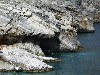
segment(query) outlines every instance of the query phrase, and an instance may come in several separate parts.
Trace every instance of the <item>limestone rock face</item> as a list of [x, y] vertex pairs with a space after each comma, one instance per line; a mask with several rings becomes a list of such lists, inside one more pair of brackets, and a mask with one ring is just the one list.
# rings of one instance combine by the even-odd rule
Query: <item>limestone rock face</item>
[[99, 16], [100, 18], [99, 14], [100, 6], [100, 1], [98, 0], [93, 1], [95, 0], [68, 0], [73, 3], [69, 5], [72, 6], [73, 9], [73, 5], [75, 9], [73, 10], [79, 11], [73, 15], [77, 16], [76, 17], [76, 21], [75, 19], [74, 22], [75, 20], [74, 27], [78, 27], [77, 30], [78, 28], [78, 32], [94, 32], [95, 30], [93, 24], [95, 22], [99, 22]]
[[35, 45], [31, 43], [26, 43], [28, 42], [24, 43], [18, 43], [11, 45], [8, 46], [4, 45], [0, 45], [4, 48], [2, 49], [10, 49], [8, 48], [15, 49], [24, 49], [24, 50], [36, 55], [37, 55], [41, 56], [39, 55], [43, 56], [45, 55], [42, 51], [42, 50], [39, 45]]
[[[74, 46], [73, 50], [79, 46], [78, 40], [76, 43], [75, 41], [77, 40], [73, 38], [76, 38], [75, 29], [72, 27], [70, 25], [72, 21], [73, 16], [71, 15], [71, 11], [70, 11], [66, 9], [66, 5], [67, 1], [63, 0], [63, 1], [56, 0], [52, 1], [52, 0], [48, 2], [47, 0], [35, 0], [30, 1], [26, 0], [27, 1], [21, 0], [23, 1], [16, 0], [18, 1], [9, 0], [11, 1], [2, 1], [0, 2], [1, 6], [0, 11], [2, 17], [1, 20], [4, 20], [7, 22], [3, 22], [3, 21], [0, 23], [1, 25], [0, 31], [1, 30], [0, 34], [2, 35], [6, 35], [15, 36], [12, 38], [15, 38], [17, 36], [36, 36], [42, 38], [51, 38], [55, 36], [56, 36], [57, 33], [61, 33], [55, 38], [59, 39], [60, 42], [61, 40], [61, 45], [59, 43], [59, 49], [60, 47], [60, 46], [65, 47], [62, 49], [71, 50], [73, 46], [71, 44], [73, 43], [75, 47]], [[65, 34], [68, 34], [71, 29], [72, 31], [72, 35], [70, 35], [70, 37], [72, 36], [71, 41], [70, 41], [67, 46], [68, 39], [69, 41], [70, 39], [67, 37], [62, 38], [59, 36], [63, 36]], [[67, 38], [67, 40], [64, 39], [65, 38]], [[12, 41], [15, 39], [10, 40]], [[69, 46], [71, 46], [72, 47], [68, 47]], [[21, 42], [22, 38], [20, 41]], [[64, 42], [62, 42], [63, 40]], [[64, 43], [65, 41], [66, 43]], [[62, 46], [63, 44], [64, 46]], [[5, 25], [2, 25], [3, 24]], [[64, 31], [64, 34], [63, 33]]]
[[14, 66], [11, 64], [7, 62], [0, 61], [0, 71], [4, 71], [7, 70], [5, 71], [14, 70]]
[[[2, 51], [2, 55], [1, 56], [3, 60], [10, 63], [11, 64], [13, 64], [15, 70], [19, 70], [30, 71], [39, 71], [52, 69], [53, 67], [46, 64], [47, 63], [41, 62], [43, 61], [37, 58], [32, 54], [28, 52], [23, 49], [19, 49], [17, 48], [15, 49], [9, 49], [5, 50], [5, 49], [0, 51], [1, 53]], [[11, 70], [13, 69], [8, 69]]]
[[[69, 32], [62, 32], [59, 37], [60, 41], [61, 41], [60, 45], [60, 49], [63, 51], [64, 50], [65, 52], [67, 47], [68, 51], [70, 48], [70, 51], [78, 51], [79, 49], [80, 47], [81, 49], [81, 44], [77, 41], [76, 34], [77, 33], [72, 30], [67, 31]], [[63, 39], [63, 40], [62, 41], [62, 39]], [[66, 43], [66, 41], [67, 41], [67, 42]]]
[[[57, 60], [54, 58], [45, 57], [43, 51], [49, 51], [49, 52], [53, 50], [58, 51], [79, 51], [79, 50], [81, 47], [81, 45], [77, 39], [77, 30], [80, 29], [93, 30], [92, 26], [87, 19], [83, 19], [84, 16], [81, 13], [82, 17], [81, 19], [76, 15], [74, 14], [78, 14], [79, 16], [78, 10], [76, 10], [74, 6], [70, 6], [71, 4], [73, 5], [70, 1], [62, 0], [3, 0], [1, 1], [0, 2], [0, 45], [1, 47], [0, 56], [2, 60], [0, 61], [5, 62], [6, 65], [7, 63], [7, 67], [5, 64], [4, 68], [0, 67], [1, 70], [5, 68], [7, 70], [21, 70], [30, 71], [28, 70], [37, 71], [48, 70], [53, 68], [53, 67], [43, 62], [44, 60], [48, 61], [49, 60]], [[8, 69], [9, 65], [12, 68]], [[85, 18], [87, 18], [86, 15]]]
[[79, 18], [79, 22], [77, 23], [78, 27], [79, 25], [78, 32], [94, 32], [95, 30], [93, 24], [94, 23], [92, 18], [90, 17], [82, 17], [84, 18]]
[[7, 45], [2, 45], [3, 49], [4, 50], [0, 50], [0, 66], [1, 64], [0, 68], [0, 71], [9, 71], [14, 70], [21, 71], [19, 70], [26, 71], [39, 72], [44, 71], [48, 71], [52, 69], [53, 69], [53, 67], [49, 65], [48, 65], [42, 61], [53, 61], [57, 60], [57, 58], [47, 57], [44, 56], [44, 54], [39, 46], [35, 45], [34, 45], [31, 43], [22, 43], [24, 44], [20, 43], [17, 43], [17, 44], [6, 46]]

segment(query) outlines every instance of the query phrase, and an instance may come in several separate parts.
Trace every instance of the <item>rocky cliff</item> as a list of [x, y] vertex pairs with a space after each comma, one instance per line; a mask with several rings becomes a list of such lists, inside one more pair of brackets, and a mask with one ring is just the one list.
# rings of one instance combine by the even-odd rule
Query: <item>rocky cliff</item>
[[[77, 39], [77, 32], [89, 32], [94, 31], [93, 24], [93, 17], [87, 16], [88, 15], [88, 11], [84, 9], [85, 10], [82, 10], [82, 6], [79, 8], [77, 8], [76, 4], [73, 2], [69, 0], [70, 1], [62, 0], [0, 0], [0, 70], [3, 71], [15, 70], [32, 71], [36, 72], [47, 71], [53, 69], [53, 67], [49, 65], [48, 65], [43, 61], [56, 61], [57, 59], [58, 58], [46, 57], [45, 56], [44, 52], [55, 52], [66, 51], [64, 52], [71, 51], [79, 51], [84, 48], [82, 48], [80, 43]], [[3, 64], [4, 62], [4, 66]]]

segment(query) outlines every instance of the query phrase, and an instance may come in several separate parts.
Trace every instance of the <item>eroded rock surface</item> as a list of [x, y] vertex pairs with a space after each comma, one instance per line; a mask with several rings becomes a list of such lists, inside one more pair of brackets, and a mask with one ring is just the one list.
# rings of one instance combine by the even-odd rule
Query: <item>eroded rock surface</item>
[[[89, 32], [94, 31], [93, 22], [93, 17], [89, 16], [87, 16], [91, 11], [91, 15], [95, 10], [96, 8], [94, 5], [90, 4], [90, 6], [88, 8], [83, 6], [84, 5], [79, 2], [80, 0], [78, 2], [75, 0], [67, 0], [69, 1], [63, 0], [0, 0], [0, 50], [1, 48], [0, 55], [0, 66], [0, 70], [13, 70], [38, 71], [47, 71], [53, 68], [53, 67], [43, 62], [46, 61], [53, 61], [58, 59], [50, 57], [45, 57], [44, 51], [49, 51], [47, 52], [53, 51], [57, 51], [55, 52], [62, 51], [78, 51], [82, 49], [80, 42], [77, 39], [77, 31], [82, 32]], [[6, 65], [2, 65], [3, 62]], [[84, 9], [84, 11], [82, 7], [86, 8]]]

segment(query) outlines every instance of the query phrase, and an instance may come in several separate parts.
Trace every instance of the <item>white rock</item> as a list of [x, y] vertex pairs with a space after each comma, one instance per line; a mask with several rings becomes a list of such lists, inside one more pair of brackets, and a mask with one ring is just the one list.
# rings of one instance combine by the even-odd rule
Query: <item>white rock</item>
[[24, 13], [24, 16], [31, 17], [32, 13], [31, 11], [28, 11]]
[[15, 70], [19, 70], [19, 67], [15, 67]]

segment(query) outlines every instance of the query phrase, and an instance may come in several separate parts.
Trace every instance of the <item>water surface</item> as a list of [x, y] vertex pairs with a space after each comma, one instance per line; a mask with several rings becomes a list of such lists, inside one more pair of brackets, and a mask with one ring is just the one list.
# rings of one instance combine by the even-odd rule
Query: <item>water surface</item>
[[85, 46], [85, 51], [74, 53], [59, 53], [53, 54], [50, 56], [58, 58], [62, 60], [62, 62], [56, 63], [48, 63], [53, 66], [54, 66], [55, 70], [50, 72], [42, 73], [30, 73], [16, 72], [12, 72], [6, 73], [4, 72], [0, 73], [0, 75], [100, 75], [100, 23], [95, 23], [95, 27], [96, 31], [95, 33], [88, 33], [78, 34], [78, 38], [83, 46], [84, 48]]

